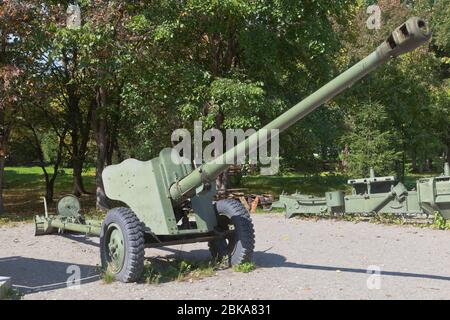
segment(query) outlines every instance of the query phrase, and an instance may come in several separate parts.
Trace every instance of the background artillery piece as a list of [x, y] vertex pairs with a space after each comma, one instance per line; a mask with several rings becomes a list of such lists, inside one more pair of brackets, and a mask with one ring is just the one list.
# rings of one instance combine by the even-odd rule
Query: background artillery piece
[[410, 215], [432, 215], [437, 211], [446, 219], [450, 219], [450, 169], [447, 162], [444, 167], [444, 173], [439, 177], [422, 178], [416, 181], [416, 190], [408, 191], [406, 187], [393, 176], [377, 177], [372, 169], [368, 178], [348, 179], [348, 183], [352, 188], [352, 194], [346, 195], [344, 191], [336, 191], [326, 192], [324, 197], [316, 197], [297, 193], [290, 195], [282, 194], [277, 202], [272, 205], [276, 208], [285, 208], [288, 219], [299, 214], [373, 214], [380, 213]]

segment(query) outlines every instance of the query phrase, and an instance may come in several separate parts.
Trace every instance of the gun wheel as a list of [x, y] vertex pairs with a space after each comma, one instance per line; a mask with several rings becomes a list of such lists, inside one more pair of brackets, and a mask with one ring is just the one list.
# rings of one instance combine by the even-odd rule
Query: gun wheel
[[245, 208], [239, 201], [231, 199], [216, 201], [216, 207], [218, 223], [218, 231], [224, 233], [224, 237], [220, 239], [216, 239], [208, 243], [210, 251], [214, 259], [221, 260], [227, 257], [229, 265], [236, 265], [253, 260], [252, 259], [255, 242], [254, 227], [250, 216], [248, 212]]
[[103, 270], [112, 273], [115, 279], [124, 282], [133, 282], [138, 280], [142, 273], [144, 265], [144, 234], [142, 224], [136, 216], [133, 211], [128, 208], [115, 208], [108, 211], [105, 219], [102, 224], [100, 239], [100, 245], [101, 261]]

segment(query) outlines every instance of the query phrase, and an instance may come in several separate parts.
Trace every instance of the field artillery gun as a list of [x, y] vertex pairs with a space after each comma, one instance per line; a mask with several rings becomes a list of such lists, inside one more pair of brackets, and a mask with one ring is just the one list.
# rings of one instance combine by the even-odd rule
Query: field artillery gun
[[379, 177], [375, 176], [373, 169], [370, 170], [370, 176], [366, 178], [352, 179], [347, 181], [351, 188], [351, 194], [346, 195], [344, 191], [334, 191], [326, 192], [324, 197], [317, 197], [297, 193], [289, 195], [281, 194], [279, 200], [273, 204], [274, 208], [285, 208], [287, 218], [302, 214], [325, 214], [329, 215], [356, 214], [373, 214], [382, 213], [389, 214], [424, 215], [431, 216], [437, 211], [446, 219], [450, 219], [450, 169], [447, 162], [444, 167], [444, 173], [439, 177], [422, 178], [416, 181], [416, 190], [408, 191], [404, 184], [396, 180], [394, 176]]
[[[231, 165], [228, 160], [247, 155], [258, 147], [260, 130], [212, 161], [195, 168], [181, 159], [172, 149], [163, 149], [157, 158], [145, 162], [132, 159], [106, 167], [102, 174], [106, 195], [111, 199], [123, 202], [127, 206], [110, 209], [98, 230], [93, 223], [88, 224], [81, 219], [64, 224], [63, 217], [36, 217], [36, 234], [44, 234], [57, 228], [99, 234], [102, 266], [114, 274], [116, 279], [125, 282], [138, 281], [144, 266], [144, 248], [196, 242], [208, 242], [211, 253], [216, 258], [227, 258], [231, 266], [251, 260], [254, 248], [254, 228], [249, 214], [242, 204], [234, 200], [223, 200], [214, 202], [215, 187], [215, 179]], [[411, 51], [430, 40], [431, 33], [425, 21], [414, 16], [399, 27], [371, 54], [262, 128], [266, 133], [274, 130], [283, 131], [381, 65], [398, 56]], [[192, 213], [195, 217], [195, 222], [188, 219]]]

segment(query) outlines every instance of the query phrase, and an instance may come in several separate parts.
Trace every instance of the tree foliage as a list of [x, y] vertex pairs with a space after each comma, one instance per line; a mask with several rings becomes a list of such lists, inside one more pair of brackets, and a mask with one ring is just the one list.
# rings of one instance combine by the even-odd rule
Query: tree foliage
[[[373, 166], [379, 174], [404, 174], [409, 170], [436, 170], [443, 160], [449, 161], [450, 136], [449, 43], [450, 35], [449, 0], [418, 1], [382, 0], [378, 1], [186, 0], [125, 1], [109, 0], [79, 0], [82, 22], [80, 28], [68, 28], [66, 24], [68, 1], [45, 0], [35, 1], [3, 0], [0, 4], [0, 168], [11, 142], [11, 161], [30, 159], [22, 156], [24, 141], [32, 141], [34, 161], [56, 164], [61, 145], [61, 163], [74, 167], [74, 194], [85, 193], [81, 174], [84, 166], [96, 163], [97, 202], [101, 205], [102, 191], [101, 173], [105, 165], [131, 157], [146, 160], [157, 155], [161, 149], [171, 145], [170, 137], [175, 128], [192, 128], [194, 120], [202, 120], [205, 128], [253, 128], [258, 129], [374, 50], [390, 31], [413, 14], [429, 20], [434, 32], [431, 44], [389, 63], [281, 135], [282, 167], [317, 174], [326, 162], [352, 175], [365, 175], [368, 167]], [[367, 5], [378, 4], [382, 11], [381, 29], [367, 29]]]

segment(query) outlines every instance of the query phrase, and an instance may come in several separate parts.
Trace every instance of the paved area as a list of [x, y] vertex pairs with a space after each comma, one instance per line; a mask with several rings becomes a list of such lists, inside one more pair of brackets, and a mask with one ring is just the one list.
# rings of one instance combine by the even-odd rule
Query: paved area
[[[55, 235], [34, 237], [32, 224], [0, 228], [0, 275], [12, 277], [13, 287], [25, 293], [23, 299], [450, 299], [450, 232], [405, 226], [390, 226], [329, 220], [310, 221], [294, 219], [286, 220], [282, 215], [253, 215], [256, 232], [256, 250], [254, 259], [258, 268], [247, 275], [230, 270], [218, 271], [215, 276], [191, 282], [173, 282], [156, 285], [119, 283], [105, 284], [99, 279], [96, 265], [99, 265], [98, 239], [72, 235], [64, 236]], [[148, 257], [169, 255], [189, 259], [207, 259], [209, 255], [206, 244], [181, 245], [159, 250], [152, 249], [145, 252]], [[78, 288], [67, 288], [66, 283], [75, 277], [79, 271], [84, 280]]]

